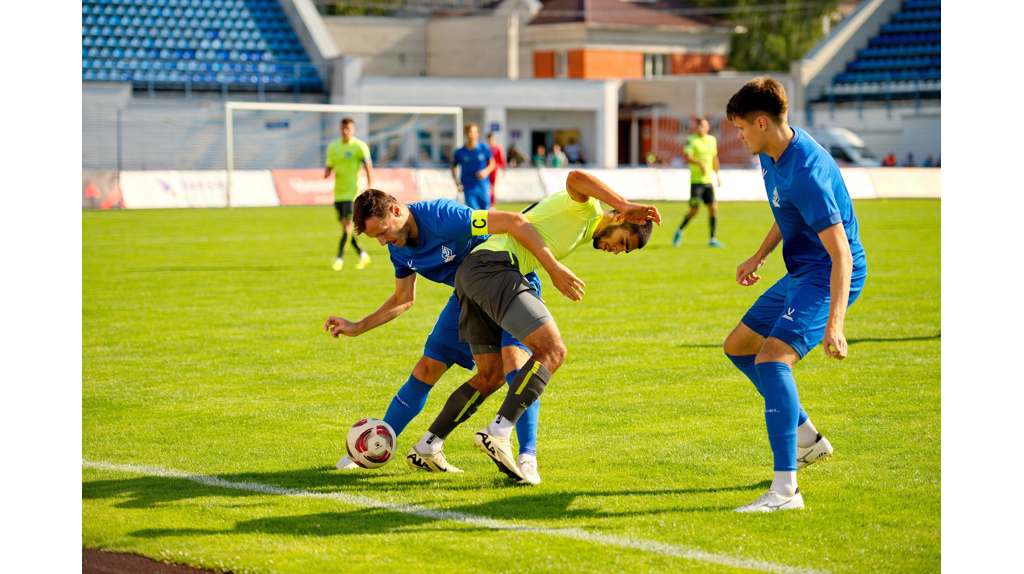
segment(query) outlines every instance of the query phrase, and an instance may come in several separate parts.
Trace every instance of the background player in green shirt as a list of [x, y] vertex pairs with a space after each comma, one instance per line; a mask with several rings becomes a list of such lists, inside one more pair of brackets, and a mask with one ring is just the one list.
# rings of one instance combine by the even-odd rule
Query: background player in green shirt
[[[460, 340], [469, 344], [478, 368], [488, 365], [501, 365], [501, 330], [516, 336], [533, 354], [516, 375], [494, 421], [475, 435], [474, 444], [494, 460], [500, 471], [520, 481], [524, 477], [511, 453], [510, 435], [516, 421], [539, 397], [553, 374], [566, 359], [567, 350], [552, 316], [525, 275], [540, 265], [535, 255], [507, 235], [495, 235], [477, 247], [463, 262], [455, 276], [455, 286], [461, 309], [459, 324]], [[649, 241], [654, 222], [660, 223], [662, 218], [655, 207], [628, 202], [592, 175], [574, 169], [568, 176], [565, 190], [552, 195], [523, 212], [556, 260], [562, 260], [583, 244], [615, 254], [641, 248]], [[452, 394], [424, 437], [410, 451], [407, 458], [423, 469], [441, 451], [444, 439], [460, 424], [472, 416], [486, 398], [502, 385], [473, 379]], [[569, 299], [578, 300], [584, 295], [579, 285], [566, 285], [559, 290]], [[603, 211], [600, 200], [612, 206], [615, 210]]]
[[690, 210], [684, 218], [673, 238], [673, 245], [679, 248], [685, 227], [697, 214], [700, 203], [702, 200], [709, 209], [710, 237], [709, 246], [722, 248], [726, 245], [716, 240], [716, 234], [718, 207], [715, 198], [711, 175], [714, 170], [720, 188], [721, 184], [716, 138], [710, 134], [710, 126], [707, 118], [700, 118], [697, 123], [697, 133], [688, 137], [687, 144], [684, 149], [685, 159], [688, 162], [691, 174], [691, 187]]
[[370, 257], [360, 245], [353, 230], [352, 218], [354, 198], [359, 194], [358, 179], [360, 165], [365, 168], [368, 188], [373, 188], [372, 161], [368, 147], [364, 142], [354, 137], [355, 123], [352, 118], [346, 117], [340, 123], [341, 138], [331, 143], [326, 153], [326, 165], [324, 178], [330, 177], [333, 169], [335, 174], [334, 203], [343, 232], [337, 256], [333, 263], [333, 269], [339, 271], [343, 268], [343, 258], [346, 244], [351, 234], [351, 243], [359, 252], [359, 259], [356, 265], [356, 269], [363, 269], [370, 261]]

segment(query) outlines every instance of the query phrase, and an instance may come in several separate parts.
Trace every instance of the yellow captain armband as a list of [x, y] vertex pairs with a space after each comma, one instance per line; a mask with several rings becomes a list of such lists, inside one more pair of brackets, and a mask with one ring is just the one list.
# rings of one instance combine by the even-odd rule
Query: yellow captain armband
[[473, 236], [485, 235], [489, 235], [488, 214], [488, 210], [474, 210], [471, 215], [471, 227]]

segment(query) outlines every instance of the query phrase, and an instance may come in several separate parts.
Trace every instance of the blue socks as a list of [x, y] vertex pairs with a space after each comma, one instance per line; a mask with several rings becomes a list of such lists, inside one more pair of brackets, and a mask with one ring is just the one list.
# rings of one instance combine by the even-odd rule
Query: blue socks
[[[515, 426], [519, 444], [519, 453], [536, 456], [537, 433], [539, 417], [539, 400], [537, 400], [520, 416]], [[515, 370], [505, 376], [506, 383], [511, 386], [514, 379], [519, 371]]]
[[395, 432], [396, 436], [400, 435], [406, 427], [423, 409], [432, 386], [424, 383], [411, 374], [408, 380], [393, 398], [383, 420], [389, 424]]
[[[763, 398], [764, 395], [762, 390], [761, 381], [755, 363], [756, 355], [733, 356], [726, 353], [726, 355], [735, 366], [749, 378]], [[800, 407], [797, 427], [801, 425], [809, 419], [809, 417], [801, 405]]]
[[755, 365], [756, 372], [759, 378], [760, 388], [765, 401], [765, 416], [770, 444], [774, 457], [774, 471], [796, 471], [797, 426], [801, 410], [796, 386], [790, 366], [780, 362], [765, 362]]

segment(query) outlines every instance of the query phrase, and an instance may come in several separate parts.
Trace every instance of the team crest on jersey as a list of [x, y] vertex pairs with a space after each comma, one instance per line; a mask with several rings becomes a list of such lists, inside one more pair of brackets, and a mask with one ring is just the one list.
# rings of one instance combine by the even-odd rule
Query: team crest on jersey
[[351, 159], [353, 154], [352, 153], [351, 151], [346, 151], [345, 153], [345, 157], [349, 159]]
[[455, 258], [456, 254], [450, 249], [446, 246], [442, 246], [442, 251], [441, 249], [443, 260], [444, 258], [445, 263], [449, 263]]
[[780, 199], [778, 191], [776, 186], [773, 191], [772, 204], [776, 207], [781, 207], [780, 203]]

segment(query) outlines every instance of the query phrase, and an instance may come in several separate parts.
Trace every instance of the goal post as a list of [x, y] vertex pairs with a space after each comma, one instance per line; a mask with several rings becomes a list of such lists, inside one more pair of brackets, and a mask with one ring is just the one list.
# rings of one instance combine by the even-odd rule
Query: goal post
[[226, 102], [224, 119], [226, 152], [226, 184], [229, 207], [232, 195], [232, 172], [237, 169], [284, 169], [323, 168], [326, 149], [330, 142], [340, 138], [340, 119], [349, 115], [356, 120], [356, 137], [365, 141], [370, 149], [374, 167], [434, 167], [447, 165], [454, 151], [463, 145], [463, 109], [456, 106], [408, 106], [305, 104], [246, 102]]

